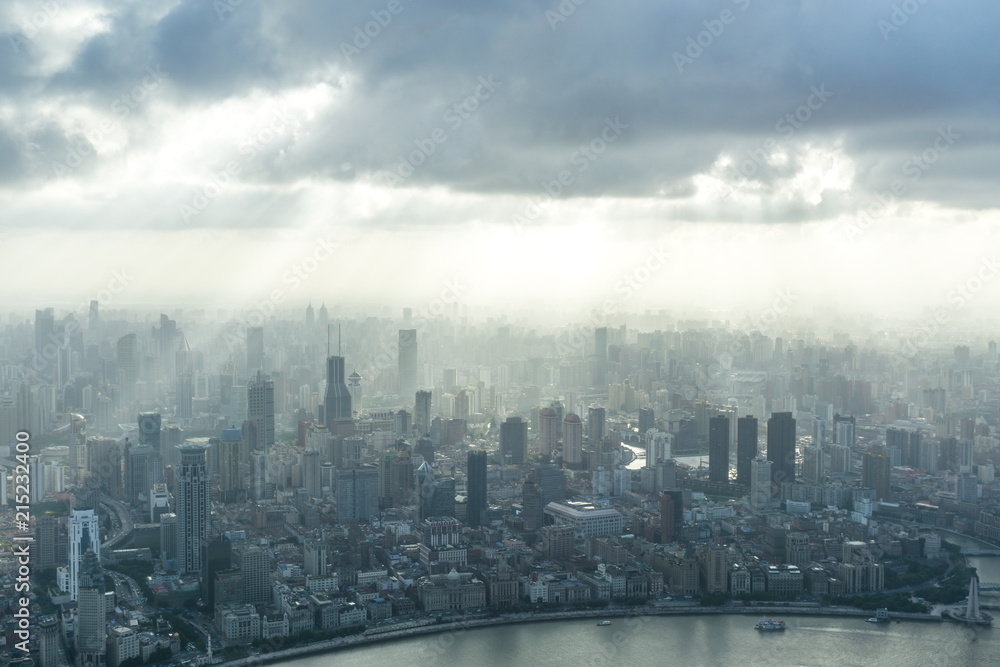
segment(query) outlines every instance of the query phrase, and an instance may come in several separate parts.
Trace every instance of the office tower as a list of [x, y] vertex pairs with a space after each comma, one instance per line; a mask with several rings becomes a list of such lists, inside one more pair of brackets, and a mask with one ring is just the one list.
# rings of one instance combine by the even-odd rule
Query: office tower
[[824, 456], [822, 447], [814, 445], [808, 445], [803, 450], [803, 468], [802, 475], [804, 480], [816, 484], [820, 483], [823, 477], [823, 462]]
[[[60, 564], [57, 560], [57, 543], [59, 531], [59, 520], [50, 515], [37, 516], [35, 528], [35, 550], [32, 565], [39, 570], [55, 567]], [[0, 497], [6, 505], [6, 495]]]
[[191, 419], [194, 415], [193, 409], [194, 389], [194, 382], [192, 373], [188, 372], [182, 372], [177, 374], [175, 379], [176, 419]]
[[18, 421], [18, 413], [17, 404], [13, 401], [9, 400], [0, 401], [0, 446], [7, 447], [16, 443], [16, 434], [20, 429]]
[[605, 387], [608, 383], [607, 375], [608, 363], [607, 332], [607, 327], [595, 328], [595, 365], [593, 385], [599, 388]]
[[395, 450], [390, 449], [382, 452], [379, 456], [378, 461], [378, 487], [379, 509], [385, 509], [392, 506], [391, 469], [391, 464], [396, 454]]
[[338, 437], [332, 439], [332, 463], [339, 469], [347, 469], [360, 467], [362, 463], [365, 441], [363, 436], [352, 436], [348, 437]]
[[512, 416], [501, 424], [500, 445], [500, 451], [503, 463], [511, 465], [524, 465], [527, 460], [527, 436], [528, 424], [520, 417]]
[[587, 417], [587, 438], [592, 448], [598, 446], [605, 436], [606, 418], [606, 410], [602, 407], [589, 407]]
[[347, 378], [348, 392], [351, 398], [351, 403], [352, 415], [359, 414], [363, 411], [363, 389], [361, 383], [363, 378], [356, 370]]
[[752, 416], [746, 416], [738, 419], [737, 424], [737, 483], [746, 486], [750, 486], [751, 474], [751, 464], [758, 452], [758, 420]]
[[675, 541], [678, 533], [683, 525], [683, 492], [678, 489], [667, 489], [662, 492], [660, 498], [660, 517], [661, 543], [669, 543]]
[[327, 547], [325, 539], [309, 539], [305, 541], [303, 552], [304, 568], [304, 573], [308, 576], [325, 576], [327, 572]]
[[830, 465], [829, 470], [830, 474], [844, 474], [852, 472], [852, 452], [849, 446], [845, 445], [834, 444], [828, 447], [830, 456]]
[[178, 528], [178, 519], [176, 513], [165, 513], [160, 516], [160, 535], [161, 561], [166, 569], [166, 563], [176, 561], [177, 556]]
[[219, 489], [221, 502], [226, 503], [243, 502], [246, 498], [246, 480], [248, 464], [244, 457], [245, 451], [242, 435], [242, 430], [238, 428], [224, 428], [222, 432], [219, 445], [220, 471]]
[[856, 417], [836, 414], [834, 414], [834, 433], [835, 443], [849, 447], [853, 449], [856, 443], [855, 426], [856, 428]]
[[583, 426], [582, 421], [579, 416], [573, 413], [568, 413], [563, 421], [563, 461], [569, 468], [578, 469], [582, 466], [582, 448]]
[[5, 504], [7, 503], [8, 493], [8, 470], [5, 466], [0, 466], [0, 499]]
[[720, 415], [710, 418], [709, 437], [709, 481], [716, 482], [729, 482], [729, 417]]
[[751, 463], [751, 492], [749, 502], [750, 510], [755, 513], [765, 511], [770, 508], [772, 495], [772, 463], [759, 454]]
[[540, 452], [543, 457], [550, 457], [553, 451], [558, 445], [558, 426], [559, 418], [555, 410], [551, 408], [543, 408], [539, 413], [539, 435], [538, 439]]
[[41, 502], [46, 493], [43, 467], [37, 456], [31, 456], [29, 459], [30, 494], [29, 499], [31, 504]]
[[119, 407], [130, 407], [136, 399], [136, 383], [139, 378], [139, 372], [140, 356], [137, 337], [135, 333], [129, 333], [118, 340], [116, 346], [116, 363], [118, 374], [117, 378], [120, 394]]
[[910, 466], [912, 457], [911, 453], [909, 432], [903, 429], [892, 427], [887, 427], [885, 436], [886, 444], [886, 449], [891, 451], [895, 448], [900, 449], [900, 465]]
[[890, 492], [890, 479], [891, 463], [887, 452], [879, 450], [865, 452], [863, 459], [863, 469], [862, 484], [864, 488], [875, 489], [877, 501], [887, 498]]
[[639, 434], [642, 435], [655, 427], [655, 413], [653, 408], [641, 408], [638, 415], [639, 421]]
[[429, 464], [425, 461], [416, 471], [417, 479], [417, 498], [419, 510], [419, 517], [421, 521], [431, 517], [446, 516], [454, 517], [455, 511], [455, 488], [454, 479], [436, 476]]
[[424, 435], [429, 433], [431, 416], [431, 403], [432, 395], [431, 391], [423, 390], [418, 390], [415, 395], [414, 425], [417, 435]]
[[796, 566], [803, 570], [812, 561], [809, 537], [806, 533], [798, 532], [788, 532], [786, 538], [786, 555], [785, 560], [788, 564]]
[[[58, 340], [54, 335], [55, 327], [54, 309], [50, 307], [42, 310], [36, 310], [35, 317], [35, 352], [43, 358], [54, 359], [53, 348], [57, 346]], [[51, 346], [47, 350], [45, 346]]]
[[269, 481], [269, 461], [268, 456], [265, 452], [259, 451], [255, 451], [250, 454], [250, 465], [248, 490], [253, 500], [265, 500], [270, 498], [273, 486]]
[[773, 413], [768, 421], [767, 434], [767, 458], [772, 464], [773, 481], [779, 488], [783, 482], [795, 482], [795, 446], [796, 424], [791, 412]]
[[201, 583], [201, 597], [206, 602], [209, 609], [214, 609], [216, 603], [215, 598], [215, 588], [214, 583], [218, 572], [227, 570], [231, 567], [232, 555], [232, 542], [224, 537], [213, 540], [204, 540], [201, 545], [201, 568], [200, 573]]
[[482, 515], [487, 508], [487, 453], [482, 450], [470, 450], [467, 455], [467, 524], [471, 527], [479, 527], [482, 522]]
[[443, 370], [443, 380], [442, 385], [445, 392], [451, 393], [458, 383], [457, 374], [457, 369], [451, 368], [447, 368]]
[[327, 383], [324, 401], [324, 424], [334, 433], [334, 420], [345, 419], [352, 419], [352, 410], [351, 397], [345, 382], [345, 358], [338, 356], [330, 356], [327, 360]]
[[307, 307], [305, 314], [305, 323], [308, 328], [311, 329], [315, 326], [315, 312], [310, 302]]
[[138, 414], [138, 444], [151, 446], [155, 451], [161, 452], [161, 417], [160, 413], [152, 412], [144, 412]]
[[106, 612], [104, 579], [97, 553], [88, 549], [82, 556], [80, 564], [77, 602], [76, 663], [79, 667], [103, 667], [105, 663], [106, 644], [105, 623]]
[[535, 531], [542, 527], [543, 523], [543, 513], [545, 504], [541, 487], [537, 483], [533, 471], [527, 478], [522, 487], [522, 513], [523, 529], [526, 531]]
[[176, 321], [171, 319], [166, 314], [160, 314], [159, 325], [152, 328], [152, 338], [157, 344], [157, 353], [162, 366], [161, 370], [164, 377], [174, 377], [176, 373], [176, 352], [178, 332]]
[[160, 517], [170, 511], [170, 497], [166, 483], [158, 483], [153, 485], [150, 496], [150, 523], [156, 524], [160, 522]]
[[396, 412], [394, 419], [394, 428], [396, 436], [401, 438], [410, 437], [412, 430], [412, 418], [410, 414], [403, 409]]
[[933, 474], [937, 473], [939, 468], [940, 448], [940, 444], [938, 439], [931, 437], [925, 437], [920, 440], [919, 445], [918, 468], [929, 474]]
[[407, 398], [414, 395], [417, 389], [417, 332], [413, 329], [398, 330], [398, 394], [401, 399]]
[[246, 371], [248, 376], [252, 376], [256, 373], [264, 370], [264, 332], [262, 327], [248, 327], [246, 337]]
[[972, 503], [976, 503], [979, 498], [979, 481], [977, 477], [968, 473], [961, 473], [956, 478], [956, 498], [959, 502]]
[[161, 471], [158, 454], [150, 445], [134, 445], [127, 448], [125, 463], [125, 485], [126, 501], [130, 503], [138, 502], [141, 498], [147, 498], [154, 482], [158, 481], [157, 471]]
[[190, 442], [176, 446], [180, 453], [180, 465], [176, 475], [176, 496], [178, 530], [177, 535], [177, 552], [176, 567], [180, 573], [198, 573], [201, 568], [201, 542], [207, 538], [211, 519], [210, 512], [210, 476], [207, 466], [206, 458], [207, 444]]
[[88, 508], [84, 509], [73, 509], [67, 522], [68, 536], [69, 564], [69, 591], [71, 600], [78, 600], [79, 580], [84, 554], [90, 550], [100, 558], [99, 520], [94, 509]]
[[49, 615], [40, 617], [38, 626], [40, 631], [39, 642], [39, 647], [40, 667], [58, 667], [61, 656], [59, 637], [60, 633], [59, 624], [54, 616]]
[[243, 581], [243, 603], [257, 605], [270, 604], [272, 597], [270, 574], [270, 563], [267, 553], [257, 546], [246, 546], [233, 550], [233, 568], [240, 571]]
[[534, 479], [541, 489], [543, 496], [543, 501], [546, 506], [550, 502], [557, 502], [566, 499], [566, 489], [567, 485], [566, 476], [560, 468], [552, 464], [537, 464], [533, 470]]
[[247, 418], [254, 426], [255, 441], [248, 441], [248, 446], [251, 451], [269, 454], [274, 444], [275, 438], [274, 391], [274, 382], [258, 370], [255, 377], [251, 379], [247, 386]]
[[827, 444], [827, 424], [826, 420], [819, 418], [814, 418], [813, 423], [812, 444], [823, 449], [824, 449]]
[[310, 498], [321, 498], [320, 469], [320, 464], [319, 453], [314, 447], [308, 447], [302, 455], [302, 470], [303, 482], [302, 486], [307, 492]]
[[392, 506], [399, 508], [409, 505], [413, 503], [414, 481], [414, 469], [413, 460], [408, 446], [405, 446], [397, 451], [390, 464], [390, 492]]

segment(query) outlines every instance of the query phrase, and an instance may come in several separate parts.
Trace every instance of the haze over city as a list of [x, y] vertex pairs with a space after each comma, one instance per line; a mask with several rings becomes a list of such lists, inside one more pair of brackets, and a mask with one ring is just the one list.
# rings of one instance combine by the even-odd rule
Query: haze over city
[[0, 5], [0, 340], [0, 641], [0, 667], [318, 667], [332, 659], [369, 666], [418, 661], [421, 665], [988, 664], [999, 652], [992, 622], [1000, 603], [1000, 192], [997, 3], [973, 0], [713, 0], [709, 2], [564, 0], [323, 2], [310, 0], [9, 0]]

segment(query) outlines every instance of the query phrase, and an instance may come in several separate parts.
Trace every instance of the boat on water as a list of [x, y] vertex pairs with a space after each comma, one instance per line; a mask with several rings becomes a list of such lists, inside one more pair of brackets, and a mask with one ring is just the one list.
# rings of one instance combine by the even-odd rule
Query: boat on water
[[755, 624], [754, 629], [764, 632], [783, 631], [786, 627], [784, 621], [779, 620], [765, 619], [763, 618]]
[[609, 626], [611, 625], [611, 621], [609, 620], [604, 620], [597, 623], [597, 626]]
[[876, 611], [876, 616], [867, 618], [866, 621], [872, 623], [889, 623], [890, 621], [888, 610], [887, 608], [883, 608]]

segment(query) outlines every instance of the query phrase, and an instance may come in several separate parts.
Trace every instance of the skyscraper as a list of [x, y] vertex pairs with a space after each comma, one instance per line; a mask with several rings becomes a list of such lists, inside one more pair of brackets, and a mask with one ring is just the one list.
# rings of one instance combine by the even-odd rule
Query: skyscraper
[[272, 598], [270, 575], [270, 561], [267, 553], [257, 546], [245, 546], [233, 551], [233, 567], [241, 572], [243, 580], [243, 603], [257, 605], [270, 603]]
[[79, 580], [77, 602], [76, 655], [76, 664], [80, 667], [103, 667], [105, 663], [106, 644], [105, 625], [106, 608], [104, 579], [98, 556], [94, 551], [88, 550], [82, 556], [79, 571]]
[[469, 450], [467, 457], [467, 484], [468, 488], [467, 513], [467, 522], [470, 527], [477, 527], [481, 525], [482, 513], [487, 509], [487, 453], [482, 450]]
[[545, 407], [539, 413], [539, 431], [538, 440], [540, 452], [544, 458], [552, 455], [552, 451], [558, 446], [558, 431], [559, 417], [555, 410], [549, 407]]
[[58, 667], [61, 655], [59, 639], [60, 629], [55, 617], [53, 616], [42, 616], [39, 621], [39, 626], [40, 634], [39, 641], [40, 667]]
[[248, 327], [246, 335], [247, 353], [246, 351], [247, 374], [252, 375], [257, 372], [264, 370], [264, 331], [262, 327]]
[[219, 484], [220, 500], [224, 503], [243, 502], [246, 496], [248, 469], [249, 463], [247, 459], [241, 429], [237, 428], [227, 428], [222, 430], [219, 446], [220, 470], [220, 480]]
[[415, 406], [413, 422], [418, 435], [424, 435], [429, 433], [431, 420], [431, 403], [432, 395], [431, 391], [423, 390], [418, 390], [415, 395]]
[[417, 332], [413, 329], [403, 329], [398, 331], [398, 391], [400, 398], [407, 398], [415, 394], [417, 387]]
[[563, 421], [563, 446], [562, 451], [563, 457], [563, 461], [569, 468], [578, 469], [582, 466], [582, 446], [583, 426], [582, 421], [579, 416], [573, 413], [568, 413]]
[[201, 596], [211, 610], [215, 608], [215, 588], [214, 584], [217, 572], [229, 569], [231, 565], [232, 555], [232, 543], [224, 537], [214, 540], [204, 540], [201, 545], [201, 569], [200, 573], [201, 583]]
[[130, 503], [136, 503], [141, 497], [148, 498], [153, 484], [162, 468], [159, 461], [159, 454], [154, 448], [148, 445], [131, 445], [127, 450], [125, 461], [125, 484], [126, 500]]
[[721, 415], [710, 418], [709, 439], [709, 480], [713, 482], [728, 482], [729, 478], [729, 418]]
[[78, 599], [80, 573], [84, 554], [91, 550], [99, 559], [100, 555], [99, 522], [97, 516], [93, 508], [72, 509], [68, 522], [69, 572], [69, 593], [72, 600]]
[[274, 444], [275, 433], [274, 410], [274, 382], [258, 370], [255, 377], [251, 379], [247, 386], [247, 419], [252, 422], [255, 428], [255, 440], [248, 443], [250, 450], [269, 454]]
[[352, 521], [367, 521], [378, 517], [379, 508], [378, 487], [378, 469], [373, 466], [363, 466], [357, 468], [338, 470], [336, 474], [336, 484], [337, 520], [344, 523]]
[[161, 417], [160, 413], [154, 412], [144, 412], [138, 414], [138, 441], [140, 445], [148, 445], [152, 447], [157, 451], [161, 451], [160, 447]]
[[338, 356], [330, 356], [327, 360], [327, 383], [324, 401], [324, 424], [334, 433], [334, 420], [341, 419], [352, 419], [352, 412], [351, 397], [345, 382], [345, 358]]
[[765, 511], [770, 508], [772, 493], [772, 462], [766, 459], [762, 455], [758, 454], [751, 463], [751, 492], [749, 502], [750, 510], [755, 513]]
[[176, 562], [177, 569], [182, 573], [198, 573], [201, 569], [201, 543], [208, 537], [210, 522], [210, 476], [207, 466], [206, 458], [207, 444], [189, 442], [177, 446], [181, 459], [176, 478], [176, 497], [178, 529], [177, 539], [178, 551]]
[[795, 446], [796, 422], [791, 412], [773, 413], [768, 421], [767, 434], [767, 458], [772, 464], [773, 481], [779, 488], [783, 482], [795, 482]]
[[746, 416], [738, 419], [737, 424], [737, 484], [749, 486], [751, 478], [751, 463], [758, 453], [758, 420], [752, 416]]
[[607, 343], [607, 327], [595, 328], [595, 366], [594, 379], [593, 383], [595, 387], [604, 387], [608, 384], [607, 375], [608, 358]]
[[889, 497], [890, 487], [890, 477], [891, 465], [888, 453], [881, 450], [873, 450], [865, 453], [863, 457], [862, 483], [865, 488], [875, 489], [877, 501]]
[[513, 416], [501, 424], [500, 445], [500, 452], [504, 463], [515, 465], [522, 465], [526, 463], [527, 447], [527, 433], [528, 425], [521, 417]]
[[587, 437], [592, 448], [598, 445], [605, 436], [606, 414], [605, 408], [593, 406], [588, 408], [587, 419]]
[[129, 333], [119, 339], [116, 345], [116, 364], [118, 372], [117, 380], [119, 385], [120, 394], [119, 407], [130, 407], [136, 399], [136, 383], [139, 378], [140, 357], [137, 337], [135, 333]]

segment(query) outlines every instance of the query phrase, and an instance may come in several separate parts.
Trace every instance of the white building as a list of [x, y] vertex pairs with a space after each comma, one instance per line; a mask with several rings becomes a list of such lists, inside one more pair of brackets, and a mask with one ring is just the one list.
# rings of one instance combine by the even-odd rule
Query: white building
[[83, 555], [88, 549], [92, 551], [100, 558], [99, 521], [94, 509], [76, 509], [71, 512], [67, 525], [68, 529], [69, 575], [68, 590], [71, 600], [78, 600], [78, 578]]
[[591, 503], [576, 501], [567, 501], [563, 502], [551, 502], [544, 508], [544, 513], [552, 518], [554, 523], [573, 525], [577, 530], [578, 534], [584, 537], [615, 535], [620, 534], [624, 528], [624, 516], [613, 508], [599, 508]]

